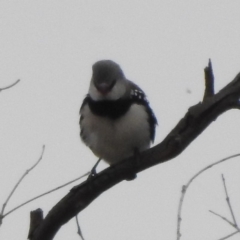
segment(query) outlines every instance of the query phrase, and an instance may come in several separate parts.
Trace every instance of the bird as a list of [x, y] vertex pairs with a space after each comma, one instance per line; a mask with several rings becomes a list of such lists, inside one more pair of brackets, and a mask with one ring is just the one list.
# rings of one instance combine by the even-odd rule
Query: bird
[[115, 164], [137, 153], [139, 153], [149, 148], [150, 144], [154, 142], [157, 120], [150, 106], [144, 91], [136, 84], [126, 78], [120, 66], [112, 60], [100, 60], [92, 65], [92, 75], [88, 92], [82, 103], [80, 110], [80, 136], [83, 141], [99, 159], [93, 168], [90, 175], [96, 176], [96, 168], [101, 159], [111, 165]]

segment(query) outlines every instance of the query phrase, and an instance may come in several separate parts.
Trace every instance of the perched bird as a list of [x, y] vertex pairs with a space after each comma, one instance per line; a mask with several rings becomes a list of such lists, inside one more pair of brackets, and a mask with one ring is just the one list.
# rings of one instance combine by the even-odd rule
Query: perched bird
[[111, 165], [133, 155], [135, 151], [140, 152], [149, 148], [150, 143], [154, 141], [155, 133], [155, 128], [157, 121], [153, 112], [149, 105], [144, 92], [135, 84], [127, 79], [119, 65], [111, 60], [103, 60], [95, 63], [92, 67], [92, 76], [88, 93], [83, 102], [80, 111], [80, 125], [81, 131], [80, 135], [82, 140], [92, 151], [100, 159], [104, 160]]

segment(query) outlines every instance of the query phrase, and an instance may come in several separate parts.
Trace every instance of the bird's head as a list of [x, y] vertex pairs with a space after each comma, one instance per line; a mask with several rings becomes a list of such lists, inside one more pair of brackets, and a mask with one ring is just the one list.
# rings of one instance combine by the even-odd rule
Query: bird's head
[[92, 67], [92, 71], [93, 71], [90, 85], [89, 92], [90, 95], [93, 100], [116, 100], [120, 98], [125, 94], [126, 90], [126, 80], [122, 70], [118, 64], [110, 60], [103, 60], [96, 62]]

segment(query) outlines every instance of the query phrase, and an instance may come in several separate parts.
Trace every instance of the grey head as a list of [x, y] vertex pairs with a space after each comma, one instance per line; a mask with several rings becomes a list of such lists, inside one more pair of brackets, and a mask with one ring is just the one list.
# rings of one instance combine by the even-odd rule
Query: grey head
[[107, 99], [111, 100], [116, 99], [117, 99], [122, 96], [125, 92], [126, 88], [126, 80], [123, 72], [121, 68], [118, 64], [113, 61], [109, 60], [101, 60], [92, 65], [92, 70], [93, 70], [89, 93], [92, 98], [96, 100]]

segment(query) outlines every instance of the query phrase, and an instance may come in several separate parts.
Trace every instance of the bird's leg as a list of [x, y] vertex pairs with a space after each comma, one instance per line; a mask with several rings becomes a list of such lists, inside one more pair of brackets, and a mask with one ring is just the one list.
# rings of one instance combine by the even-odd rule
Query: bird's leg
[[[86, 181], [91, 181], [91, 179], [92, 179], [97, 175], [96, 170], [97, 167], [101, 160], [101, 158], [98, 159], [98, 160], [91, 170]], [[73, 187], [70, 191], [75, 191], [79, 189], [84, 183], [85, 185], [85, 182], [82, 183], [78, 185]]]
[[96, 176], [97, 174], [96, 169], [101, 160], [101, 158], [98, 159], [98, 160], [91, 170], [87, 180], [89, 180]]

